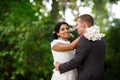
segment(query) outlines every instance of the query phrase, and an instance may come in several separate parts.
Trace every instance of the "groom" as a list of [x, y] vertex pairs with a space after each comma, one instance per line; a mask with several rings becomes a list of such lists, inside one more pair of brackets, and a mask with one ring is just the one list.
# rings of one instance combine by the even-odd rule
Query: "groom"
[[[78, 72], [78, 75], [77, 80], [104, 80], [104, 61], [106, 48], [105, 44], [103, 40], [92, 41], [87, 39], [83, 36], [82, 36], [79, 41], [78, 44], [77, 49], [76, 47], [75, 57], [69, 61], [61, 64], [58, 62], [56, 62], [55, 66], [56, 70], [59, 70], [61, 74], [70, 70], [77, 68]], [[94, 21], [92, 17], [88, 14], [84, 14], [84, 15], [79, 16], [77, 20], [77, 23], [76, 28], [79, 34], [84, 34], [86, 33], [86, 29], [89, 27], [93, 26], [94, 25]]]

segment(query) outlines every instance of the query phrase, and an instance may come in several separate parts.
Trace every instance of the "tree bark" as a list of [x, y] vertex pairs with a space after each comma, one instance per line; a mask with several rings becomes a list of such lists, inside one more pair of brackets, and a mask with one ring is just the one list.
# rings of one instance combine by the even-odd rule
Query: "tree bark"
[[53, 20], [57, 20], [57, 15], [59, 14], [58, 11], [59, 13], [58, 5], [58, 1], [54, 0], [52, 0], [52, 8], [51, 13], [51, 17]]

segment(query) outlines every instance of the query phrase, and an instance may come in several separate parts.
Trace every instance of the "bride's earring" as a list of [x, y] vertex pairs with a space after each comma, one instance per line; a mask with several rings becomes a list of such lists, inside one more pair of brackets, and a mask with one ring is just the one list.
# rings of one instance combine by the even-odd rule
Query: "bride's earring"
[[58, 37], [61, 35], [57, 34]]
[[60, 37], [60, 35], [57, 36]]

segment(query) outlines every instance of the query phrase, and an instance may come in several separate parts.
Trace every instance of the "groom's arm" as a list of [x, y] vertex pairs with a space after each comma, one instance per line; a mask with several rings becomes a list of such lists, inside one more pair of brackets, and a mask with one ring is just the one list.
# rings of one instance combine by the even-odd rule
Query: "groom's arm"
[[[78, 46], [76, 50], [75, 57], [69, 61], [64, 63], [60, 64], [58, 68], [59, 68], [60, 73], [64, 73], [65, 72], [73, 69], [76, 68], [81, 65], [81, 64], [85, 59], [87, 56], [90, 49], [91, 48], [89, 43], [87, 42], [89, 41], [85, 42], [86, 41], [84, 37], [83, 39], [81, 39]], [[85, 40], [85, 41], [84, 42], [84, 40]]]

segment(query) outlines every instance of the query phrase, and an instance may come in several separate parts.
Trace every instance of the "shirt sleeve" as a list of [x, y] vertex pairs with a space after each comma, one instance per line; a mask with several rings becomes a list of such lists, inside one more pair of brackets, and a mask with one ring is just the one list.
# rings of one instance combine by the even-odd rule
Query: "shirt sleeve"
[[57, 40], [53, 40], [51, 43], [51, 48], [57, 43], [59, 43], [59, 41]]

